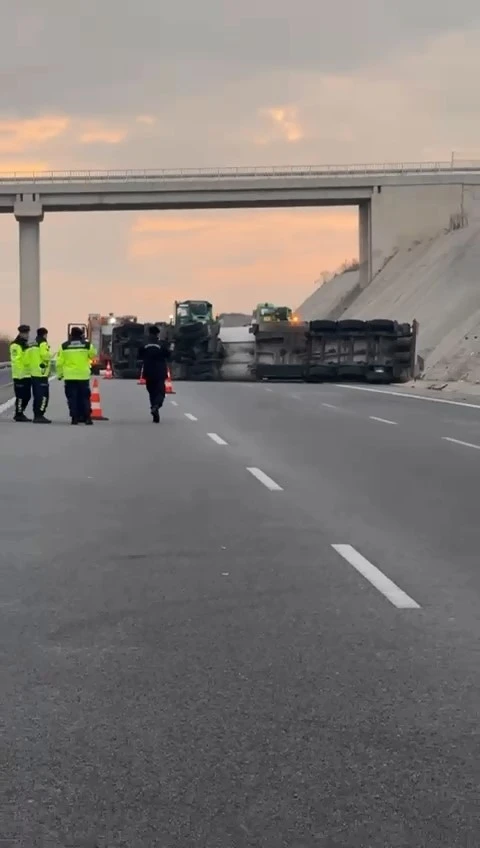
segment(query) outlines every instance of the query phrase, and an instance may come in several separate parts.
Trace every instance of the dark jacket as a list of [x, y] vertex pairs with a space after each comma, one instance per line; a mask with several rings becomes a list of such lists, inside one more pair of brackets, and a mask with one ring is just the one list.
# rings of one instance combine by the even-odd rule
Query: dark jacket
[[143, 375], [146, 380], [153, 380], [164, 381], [167, 376], [168, 362], [170, 358], [170, 353], [169, 346], [165, 343], [154, 340], [148, 342], [139, 349], [139, 358], [143, 364]]

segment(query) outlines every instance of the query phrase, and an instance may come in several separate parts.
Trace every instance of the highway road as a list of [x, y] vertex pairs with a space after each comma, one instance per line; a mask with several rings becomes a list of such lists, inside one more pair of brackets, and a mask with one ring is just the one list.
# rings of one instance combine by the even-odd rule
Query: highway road
[[11, 373], [10, 368], [4, 367], [3, 364], [0, 368], [0, 387], [5, 385], [6, 384], [11, 381]]
[[88, 428], [68, 426], [60, 385], [52, 383], [51, 427], [15, 426], [9, 410], [0, 417], [0, 589], [4, 735], [1, 754], [8, 771], [2, 835], [7, 845], [88, 848], [408, 848], [465, 848], [479, 844], [478, 708], [480, 693], [480, 523], [477, 519], [480, 472], [480, 407], [436, 403], [346, 387], [245, 384], [177, 384], [159, 427], [150, 423], [144, 390], [134, 383], [101, 381], [103, 410], [110, 420]]

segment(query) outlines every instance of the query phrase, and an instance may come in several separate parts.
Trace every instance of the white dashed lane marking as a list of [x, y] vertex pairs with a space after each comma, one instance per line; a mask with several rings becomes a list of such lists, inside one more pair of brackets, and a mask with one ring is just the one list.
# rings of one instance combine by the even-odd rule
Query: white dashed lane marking
[[188, 413], [184, 413], [185, 417], [192, 421], [198, 421], [198, 418], [193, 415], [194, 414]]
[[282, 487], [280, 486], [271, 478], [260, 469], [256, 467], [247, 467], [247, 471], [252, 474], [255, 478], [271, 491], [283, 491]]
[[208, 437], [217, 444], [220, 445], [228, 445], [228, 443], [217, 434], [215, 433], [207, 433]]
[[352, 546], [348, 544], [333, 544], [331, 547], [361, 574], [396, 607], [400, 609], [420, 609], [420, 605], [409, 596], [375, 566], [364, 557]]
[[397, 425], [397, 422], [379, 417], [375, 416], [369, 416], [370, 419], [378, 422], [393, 425]]

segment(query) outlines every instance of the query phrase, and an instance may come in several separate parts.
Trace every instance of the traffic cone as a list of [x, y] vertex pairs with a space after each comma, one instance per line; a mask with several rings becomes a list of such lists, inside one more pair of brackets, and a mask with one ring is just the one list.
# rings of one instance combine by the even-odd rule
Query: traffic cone
[[171, 377], [171, 373], [169, 368], [167, 368], [167, 376], [165, 380], [165, 394], [174, 394], [176, 393], [173, 388], [173, 385]]
[[109, 419], [103, 415], [100, 398], [98, 379], [96, 377], [93, 382], [91, 396], [91, 419], [93, 420], [108, 421]]
[[144, 385], [146, 384], [146, 380], [144, 379], [143, 372], [143, 366], [142, 369], [140, 377], [138, 381], [137, 380], [137, 385]]
[[113, 379], [113, 374], [111, 365], [110, 361], [108, 361], [106, 366], [105, 373], [103, 379]]

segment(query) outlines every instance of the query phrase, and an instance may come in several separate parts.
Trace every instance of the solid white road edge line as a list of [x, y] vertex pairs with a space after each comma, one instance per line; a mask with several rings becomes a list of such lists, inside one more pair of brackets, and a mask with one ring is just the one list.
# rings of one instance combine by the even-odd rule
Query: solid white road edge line
[[207, 436], [218, 445], [228, 445], [228, 443], [217, 434], [215, 433], [207, 433]]
[[379, 417], [373, 416], [369, 416], [370, 419], [379, 422], [388, 424], [397, 425], [397, 422], [386, 419]]
[[399, 397], [410, 398], [417, 400], [423, 401], [440, 403], [475, 409], [480, 412], [480, 404], [473, 404], [465, 402], [451, 400], [443, 398], [427, 397], [410, 393], [390, 390], [377, 389], [368, 387], [345, 384], [333, 384], [337, 387], [343, 389], [347, 389], [377, 393]]
[[332, 547], [376, 588], [396, 607], [400, 609], [420, 609], [420, 605], [416, 602], [387, 577], [381, 571], [358, 552], [355, 548], [348, 544], [333, 544]]
[[271, 478], [258, 468], [254, 467], [247, 467], [247, 471], [248, 471], [267, 488], [272, 491], [283, 491], [283, 488], [280, 486]]
[[184, 413], [185, 417], [192, 421], [198, 421], [198, 418], [193, 415], [194, 414], [188, 413]]
[[442, 437], [442, 441], [443, 440], [457, 444], [463, 446], [473, 448], [479, 450], [480, 450], [480, 446], [478, 445], [459, 440], [451, 437]]
[[[8, 400], [0, 405], [0, 415], [4, 412], [5, 412], [9, 409], [14, 406], [15, 402], [15, 397], [13, 397]], [[49, 378], [49, 382], [51, 382], [55, 379], [55, 375]]]

